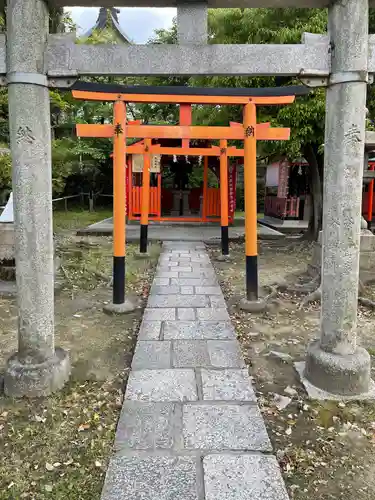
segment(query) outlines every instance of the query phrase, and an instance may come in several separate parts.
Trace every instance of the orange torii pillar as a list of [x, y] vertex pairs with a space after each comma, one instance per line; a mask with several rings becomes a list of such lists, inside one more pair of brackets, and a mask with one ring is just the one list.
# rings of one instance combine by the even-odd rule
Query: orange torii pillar
[[[184, 126], [188, 126], [192, 125], [192, 108], [191, 104], [180, 104], [179, 113], [179, 124]], [[188, 148], [190, 144], [190, 143], [189, 139], [183, 139], [182, 142], [182, 147], [184, 147]]]
[[147, 138], [144, 141], [143, 165], [142, 182], [141, 205], [140, 230], [140, 243], [139, 252], [140, 256], [147, 256], [148, 240], [148, 225], [149, 217], [150, 195], [150, 179], [151, 157], [150, 151], [151, 145], [151, 139]]
[[[242, 299], [240, 303], [240, 308], [246, 311], [255, 313], [265, 310], [266, 306], [265, 302], [259, 298], [258, 273], [258, 253], [257, 228], [257, 138], [272, 140], [272, 136], [267, 137], [267, 127], [270, 132], [273, 130], [267, 126], [270, 124], [263, 124], [263, 127], [256, 124], [256, 105], [252, 103], [244, 105], [243, 121], [244, 137], [244, 175], [245, 229], [246, 281], [246, 298]], [[290, 129], [283, 129], [284, 138], [281, 133], [279, 139], [289, 139]], [[261, 132], [265, 132], [264, 136]]]
[[122, 101], [114, 101], [113, 140], [114, 145], [113, 152], [113, 301], [104, 307], [105, 312], [121, 314], [133, 311], [135, 307], [129, 300], [125, 300], [125, 285], [126, 267], [125, 263], [126, 245], [126, 133], [126, 104]]
[[248, 301], [258, 301], [258, 266], [257, 257], [258, 253], [257, 248], [257, 205], [256, 152], [256, 107], [252, 104], [247, 104], [244, 108], [244, 129], [245, 133], [244, 144], [244, 179], [245, 195], [244, 199], [245, 203], [245, 243], [246, 265], [246, 297]]

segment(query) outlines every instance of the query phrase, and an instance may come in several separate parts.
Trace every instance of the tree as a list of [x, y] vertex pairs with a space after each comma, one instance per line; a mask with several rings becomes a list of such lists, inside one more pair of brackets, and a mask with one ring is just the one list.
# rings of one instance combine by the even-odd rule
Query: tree
[[[261, 145], [261, 156], [286, 156], [292, 161], [304, 156], [309, 163], [310, 184], [314, 210], [309, 226], [309, 236], [316, 239], [321, 226], [322, 200], [322, 183], [323, 161], [322, 146], [324, 139], [325, 91], [317, 90], [304, 97], [299, 97], [292, 106], [258, 107], [258, 122], [270, 121], [273, 126], [284, 126], [292, 128], [290, 141], [268, 142]], [[285, 44], [300, 43], [303, 32], [324, 33], [327, 22], [326, 11], [319, 9], [220, 9], [210, 12], [210, 34], [212, 43], [266, 43]], [[287, 77], [248, 78], [238, 77], [193, 78], [193, 85], [253, 87], [280, 86], [296, 83], [294, 79]], [[204, 123], [220, 123], [224, 121], [241, 119], [241, 110], [233, 107], [214, 111], [210, 115], [205, 112]], [[203, 116], [196, 116], [196, 119], [201, 120]]]
[[[112, 110], [109, 103], [95, 103], [75, 100], [70, 93], [57, 90], [50, 90], [52, 146], [52, 187], [54, 196], [60, 195], [67, 190], [76, 193], [78, 189], [86, 189], [100, 190], [104, 186], [110, 185], [112, 177], [110, 170], [110, 154], [112, 150], [111, 141], [107, 139], [88, 139], [84, 141], [78, 140], [74, 131], [76, 123], [112, 121]], [[73, 31], [75, 27], [69, 14], [61, 8], [50, 10], [50, 33]], [[8, 94], [6, 88], [1, 88], [0, 93], [0, 143], [9, 144], [8, 104]], [[11, 159], [9, 154], [0, 154], [0, 191], [6, 194], [11, 186]], [[101, 43], [104, 41], [95, 35], [88, 43]], [[75, 182], [73, 186], [72, 178]]]
[[[273, 126], [291, 127], [291, 140], [284, 142], [268, 142], [260, 145], [259, 150], [262, 157], [286, 156], [292, 161], [304, 156], [309, 163], [309, 175], [314, 211], [310, 224], [309, 236], [316, 238], [321, 227], [323, 154], [322, 147], [324, 137], [325, 91], [320, 89], [311, 92], [308, 96], [298, 98], [295, 104], [288, 106], [280, 106], [258, 108], [258, 122], [270, 121]], [[327, 12], [321, 9], [290, 9], [213, 9], [209, 11], [209, 43], [233, 44], [264, 43], [300, 43], [303, 32], [324, 33], [327, 23]], [[267, 87], [282, 86], [297, 82], [289, 77], [214, 77], [175, 78], [171, 77], [166, 78], [138, 79], [137, 83], [146, 83], [156, 85], [180, 85], [218, 87]], [[224, 125], [231, 121], [242, 121], [242, 109], [238, 106], [196, 106], [193, 111], [194, 122], [203, 125]], [[136, 107], [137, 117], [146, 117], [147, 121], [157, 120], [162, 117], [177, 121], [177, 106], [144, 105]], [[155, 37], [148, 43], [177, 43], [177, 29], [175, 21], [171, 29], [156, 30]], [[217, 167], [211, 164], [214, 171]]]

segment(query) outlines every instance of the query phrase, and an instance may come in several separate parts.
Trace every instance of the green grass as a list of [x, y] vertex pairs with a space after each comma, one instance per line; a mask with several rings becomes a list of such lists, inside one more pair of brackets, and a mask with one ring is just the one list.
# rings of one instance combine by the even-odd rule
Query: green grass
[[55, 232], [59, 232], [69, 230], [74, 231], [95, 223], [107, 218], [112, 217], [112, 209], [105, 209], [99, 208], [92, 212], [79, 208], [75, 208], [67, 211], [63, 210], [55, 210], [53, 213], [53, 223]]

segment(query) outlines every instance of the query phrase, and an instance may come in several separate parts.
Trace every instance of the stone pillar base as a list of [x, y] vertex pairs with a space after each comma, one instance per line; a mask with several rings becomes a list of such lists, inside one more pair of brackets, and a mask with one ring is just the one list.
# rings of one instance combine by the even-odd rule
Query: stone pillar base
[[68, 380], [70, 375], [70, 365], [69, 356], [67, 352], [60, 348], [56, 348], [54, 356], [42, 363], [38, 364], [27, 364], [19, 359], [18, 353], [14, 354], [8, 361], [4, 376], [4, 391], [6, 395], [13, 397], [40, 397], [47, 396], [63, 387]]
[[133, 312], [136, 308], [136, 306], [128, 299], [127, 299], [121, 304], [117, 304], [111, 303], [107, 304], [103, 307], [103, 311], [108, 314], [127, 314]]
[[137, 251], [136, 253], [135, 251], [134, 257], [137, 259], [146, 259], [150, 257], [150, 253], [147, 251], [148, 252], [143, 252]]
[[218, 256], [217, 254], [216, 260], [220, 262], [231, 262], [232, 260], [231, 256], [229, 255], [219, 254]]
[[265, 301], [261, 299], [250, 301], [245, 298], [240, 301], [239, 305], [240, 309], [246, 312], [253, 313], [261, 313], [265, 311], [267, 306]]
[[[370, 377], [371, 367], [370, 355], [364, 348], [358, 347], [353, 354], [345, 355], [339, 355], [327, 352], [321, 349], [319, 340], [315, 340], [309, 344], [306, 357], [306, 362], [301, 372], [301, 363], [296, 364], [296, 368], [310, 396], [314, 393], [317, 399], [332, 399], [349, 397], [354, 399], [371, 393], [374, 387]], [[318, 396], [319, 392], [324, 393], [328, 393], [329, 397]]]
[[0, 261], [5, 260], [9, 260], [14, 259], [15, 253], [15, 242], [14, 223], [0, 223]]

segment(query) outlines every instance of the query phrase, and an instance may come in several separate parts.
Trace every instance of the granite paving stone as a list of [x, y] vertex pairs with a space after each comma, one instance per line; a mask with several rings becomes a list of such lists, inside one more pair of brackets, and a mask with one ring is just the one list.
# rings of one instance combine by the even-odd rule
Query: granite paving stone
[[171, 367], [171, 342], [165, 341], [141, 341], [137, 343], [132, 363], [132, 370], [147, 369], [163, 369]]
[[217, 454], [205, 456], [203, 460], [205, 492], [205, 500], [290, 500], [284, 484], [276, 458], [272, 456], [246, 454], [234, 455]]
[[148, 321], [153, 320], [158, 320], [163, 321], [168, 320], [172, 320], [176, 319], [176, 312], [175, 308], [150, 308], [148, 306], [144, 312], [144, 317], [143, 315], [144, 320]]
[[170, 278], [161, 278], [155, 277], [153, 281], [153, 285], [159, 285], [161, 286], [170, 285]]
[[207, 278], [214, 277], [215, 275], [213, 269], [203, 269], [201, 270], [195, 270], [191, 272], [177, 272], [178, 276], [170, 276], [172, 279], [172, 277], [177, 278], [177, 277], [182, 278], [200, 278], [204, 277]]
[[217, 450], [269, 451], [273, 450], [272, 449], [262, 417], [257, 406], [252, 405], [230, 404], [216, 404], [209, 403], [195, 405], [187, 404], [183, 406], [183, 426], [184, 444], [186, 449]]
[[165, 286], [153, 285], [152, 286], [150, 291], [152, 296], [157, 295], [172, 295], [179, 294], [180, 290], [180, 287], [176, 285], [172, 286], [172, 285]]
[[241, 368], [246, 366], [241, 353], [238, 342], [237, 340], [208, 340], [207, 343], [211, 364], [212, 366], [216, 367]]
[[138, 340], [159, 340], [161, 331], [161, 326], [162, 322], [160, 321], [149, 321], [144, 319], [141, 324], [141, 326], [138, 335]]
[[195, 270], [208, 270], [212, 271], [212, 266], [210, 262], [200, 262], [196, 263], [192, 263], [194, 271]]
[[204, 400], [217, 401], [241, 401], [256, 402], [256, 398], [249, 376], [247, 369], [237, 370], [239, 369], [210, 370], [201, 368], [201, 371], [203, 398]]
[[199, 295], [176, 295], [151, 295], [148, 300], [148, 307], [155, 308], [185, 307], [198, 308], [210, 307], [211, 303], [208, 297]]
[[180, 293], [183, 295], [193, 295], [194, 293], [194, 287], [192, 286], [180, 286]]
[[[177, 311], [177, 319], [180, 320], [187, 320], [194, 321], [196, 318], [196, 309], [192, 308], [178, 308]], [[173, 319], [175, 318], [171, 318], [169, 319]]]
[[180, 339], [201, 339], [200, 335], [199, 324], [197, 321], [165, 321], [163, 324], [163, 336], [165, 340]]
[[224, 308], [226, 307], [226, 303], [224, 298], [223, 295], [210, 295], [209, 297], [210, 303], [212, 308]]
[[125, 401], [123, 405], [118, 423], [115, 441], [115, 449], [124, 451], [131, 449], [142, 450], [171, 449], [174, 444], [175, 427], [180, 427], [181, 413], [180, 407], [174, 403], [153, 403], [134, 401]]
[[143, 370], [131, 371], [129, 377], [125, 395], [125, 400], [130, 400], [156, 402], [193, 401], [197, 400], [197, 389], [196, 385], [195, 374], [192, 369], [168, 369], [164, 370]]
[[208, 366], [210, 362], [207, 347], [207, 342], [202, 340], [176, 340], [178, 341], [173, 341], [172, 360], [173, 367], [178, 368], [186, 368], [204, 366]]
[[156, 275], [156, 277], [161, 278], [176, 278], [180, 275], [179, 274], [178, 272], [167, 271], [157, 270]]
[[189, 273], [193, 270], [192, 267], [186, 266], [179, 266], [173, 267], [175, 266], [171, 267], [170, 266], [170, 271], [173, 272], [185, 272]]
[[160, 260], [160, 258], [157, 267], [158, 268], [169, 266], [177, 265], [178, 261], [178, 257], [177, 257], [170, 255], [168, 258]]
[[171, 285], [188, 286], [213, 286], [217, 285], [217, 281], [216, 277], [211, 277], [213, 278], [171, 278]]
[[235, 339], [235, 332], [230, 322], [224, 321], [164, 321], [162, 327], [165, 340], [189, 340], [230, 339]]
[[226, 308], [199, 308], [201, 309], [197, 309], [197, 314], [198, 320], [212, 320], [210, 321], [217, 320], [221, 320], [230, 321], [230, 319]]
[[162, 456], [115, 456], [111, 460], [109, 465], [101, 500], [199, 500], [197, 489], [197, 466], [195, 457], [183, 456], [176, 457]]
[[195, 288], [195, 292], [196, 294], [205, 295], [222, 295], [222, 293], [221, 289], [218, 285], [216, 286], [196, 286]]

